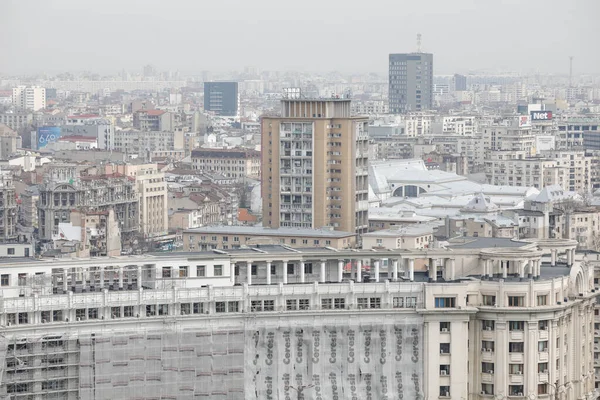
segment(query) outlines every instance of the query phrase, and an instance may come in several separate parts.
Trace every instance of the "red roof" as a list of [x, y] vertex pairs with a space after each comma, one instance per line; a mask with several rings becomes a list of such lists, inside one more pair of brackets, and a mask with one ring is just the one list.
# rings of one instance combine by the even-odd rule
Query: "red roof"
[[157, 116], [161, 115], [165, 113], [165, 111], [161, 110], [142, 110], [139, 112], [146, 112], [147, 114], [148, 115], [153, 116]]

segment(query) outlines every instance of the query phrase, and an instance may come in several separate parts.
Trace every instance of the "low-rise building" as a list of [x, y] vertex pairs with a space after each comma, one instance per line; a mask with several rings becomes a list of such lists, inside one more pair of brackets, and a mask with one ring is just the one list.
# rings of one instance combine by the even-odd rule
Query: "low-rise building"
[[355, 248], [356, 238], [354, 233], [324, 229], [280, 228], [268, 228], [257, 226], [212, 226], [185, 230], [183, 236], [184, 250], [188, 251], [218, 249], [234, 249], [254, 244], [277, 244], [286, 245], [294, 248], [329, 247], [337, 249]]
[[246, 178], [260, 179], [261, 171], [261, 156], [260, 152], [254, 150], [238, 148], [228, 149], [211, 149], [207, 148], [193, 150], [191, 154], [192, 164], [193, 169], [209, 173], [219, 173], [225, 176], [242, 180]]
[[396, 226], [389, 229], [384, 229], [373, 232], [366, 233], [361, 235], [362, 241], [362, 249], [382, 248], [387, 249], [425, 249], [430, 247], [433, 243], [433, 237], [434, 227], [431, 225], [424, 224], [414, 225]]

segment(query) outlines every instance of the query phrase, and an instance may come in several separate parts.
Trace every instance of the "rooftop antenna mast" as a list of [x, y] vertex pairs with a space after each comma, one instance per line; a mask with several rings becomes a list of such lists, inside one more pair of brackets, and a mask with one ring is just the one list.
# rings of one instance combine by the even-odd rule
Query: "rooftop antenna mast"
[[417, 35], [417, 53], [421, 53], [422, 52], [421, 43], [421, 35], [419, 32]]
[[571, 56], [569, 57], [570, 61], [570, 65], [569, 80], [569, 87], [572, 87], [572, 83], [573, 65], [573, 56]]

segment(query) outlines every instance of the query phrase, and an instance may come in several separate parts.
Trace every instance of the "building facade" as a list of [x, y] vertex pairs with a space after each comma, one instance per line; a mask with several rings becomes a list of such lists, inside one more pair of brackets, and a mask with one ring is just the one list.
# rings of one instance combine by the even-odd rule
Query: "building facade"
[[432, 109], [433, 104], [433, 54], [427, 53], [402, 53], [398, 54], [389, 54], [389, 109], [391, 113], [403, 113], [413, 111], [420, 111]]
[[[155, 255], [65, 261], [0, 263], [3, 300], [0, 306], [2, 376], [0, 395], [9, 398], [47, 394], [66, 399], [99, 399], [161, 397], [184, 399], [199, 397], [231, 399], [293, 397], [298, 386], [305, 398], [432, 398], [481, 400], [490, 398], [594, 400], [594, 313], [595, 306], [594, 271], [586, 257], [575, 258], [571, 241], [547, 241], [511, 244], [506, 241], [424, 251], [341, 251], [315, 249], [292, 252], [276, 245], [233, 252]], [[567, 263], [547, 262], [544, 254], [551, 250], [567, 254]], [[370, 268], [371, 283], [359, 283], [366, 266]], [[418, 260], [426, 261], [426, 270], [414, 270]]]
[[12, 102], [14, 107], [20, 110], [37, 111], [46, 108], [46, 97], [45, 88], [34, 86], [19, 86], [13, 89]]
[[17, 226], [17, 222], [18, 218], [17, 213], [17, 209], [16, 194], [11, 175], [4, 173], [0, 173], [0, 242], [9, 241], [14, 241], [18, 237]]
[[290, 98], [282, 100], [282, 115], [278, 117], [264, 116], [262, 120], [262, 175], [263, 225], [274, 228], [284, 227], [313, 228], [331, 227], [346, 232], [366, 232], [368, 225], [367, 213], [368, 205], [368, 119], [350, 116], [350, 100], [337, 98], [327, 99], [315, 99]]
[[261, 171], [261, 156], [260, 152], [253, 150], [239, 148], [229, 149], [217, 149], [208, 148], [204, 149], [196, 149], [191, 151], [191, 160], [193, 169], [210, 173], [219, 173], [225, 176], [242, 180], [246, 178], [260, 179]]
[[212, 112], [219, 116], [227, 116], [234, 117], [239, 114], [239, 103], [238, 82], [204, 82], [204, 111]]

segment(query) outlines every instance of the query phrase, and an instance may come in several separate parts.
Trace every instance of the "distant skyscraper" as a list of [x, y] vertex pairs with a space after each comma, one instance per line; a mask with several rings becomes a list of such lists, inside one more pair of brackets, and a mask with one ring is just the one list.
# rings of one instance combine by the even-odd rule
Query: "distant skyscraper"
[[237, 116], [239, 107], [238, 86], [238, 82], [204, 82], [204, 110], [212, 112], [220, 116]]
[[300, 97], [293, 98], [287, 97], [282, 102], [282, 115], [275, 117], [262, 116], [262, 168], [263, 225], [268, 227], [311, 228], [331, 227], [341, 231], [363, 233], [368, 229], [368, 148], [367, 117], [351, 117], [350, 99], [344, 98], [313, 99]]
[[414, 111], [421, 111], [431, 109], [433, 102], [433, 54], [429, 53], [403, 53], [399, 54], [390, 54], [389, 59], [389, 107], [390, 113], [402, 113]]
[[454, 84], [454, 91], [466, 91], [467, 89], [467, 80], [466, 76], [459, 74], [455, 74], [453, 78]]

